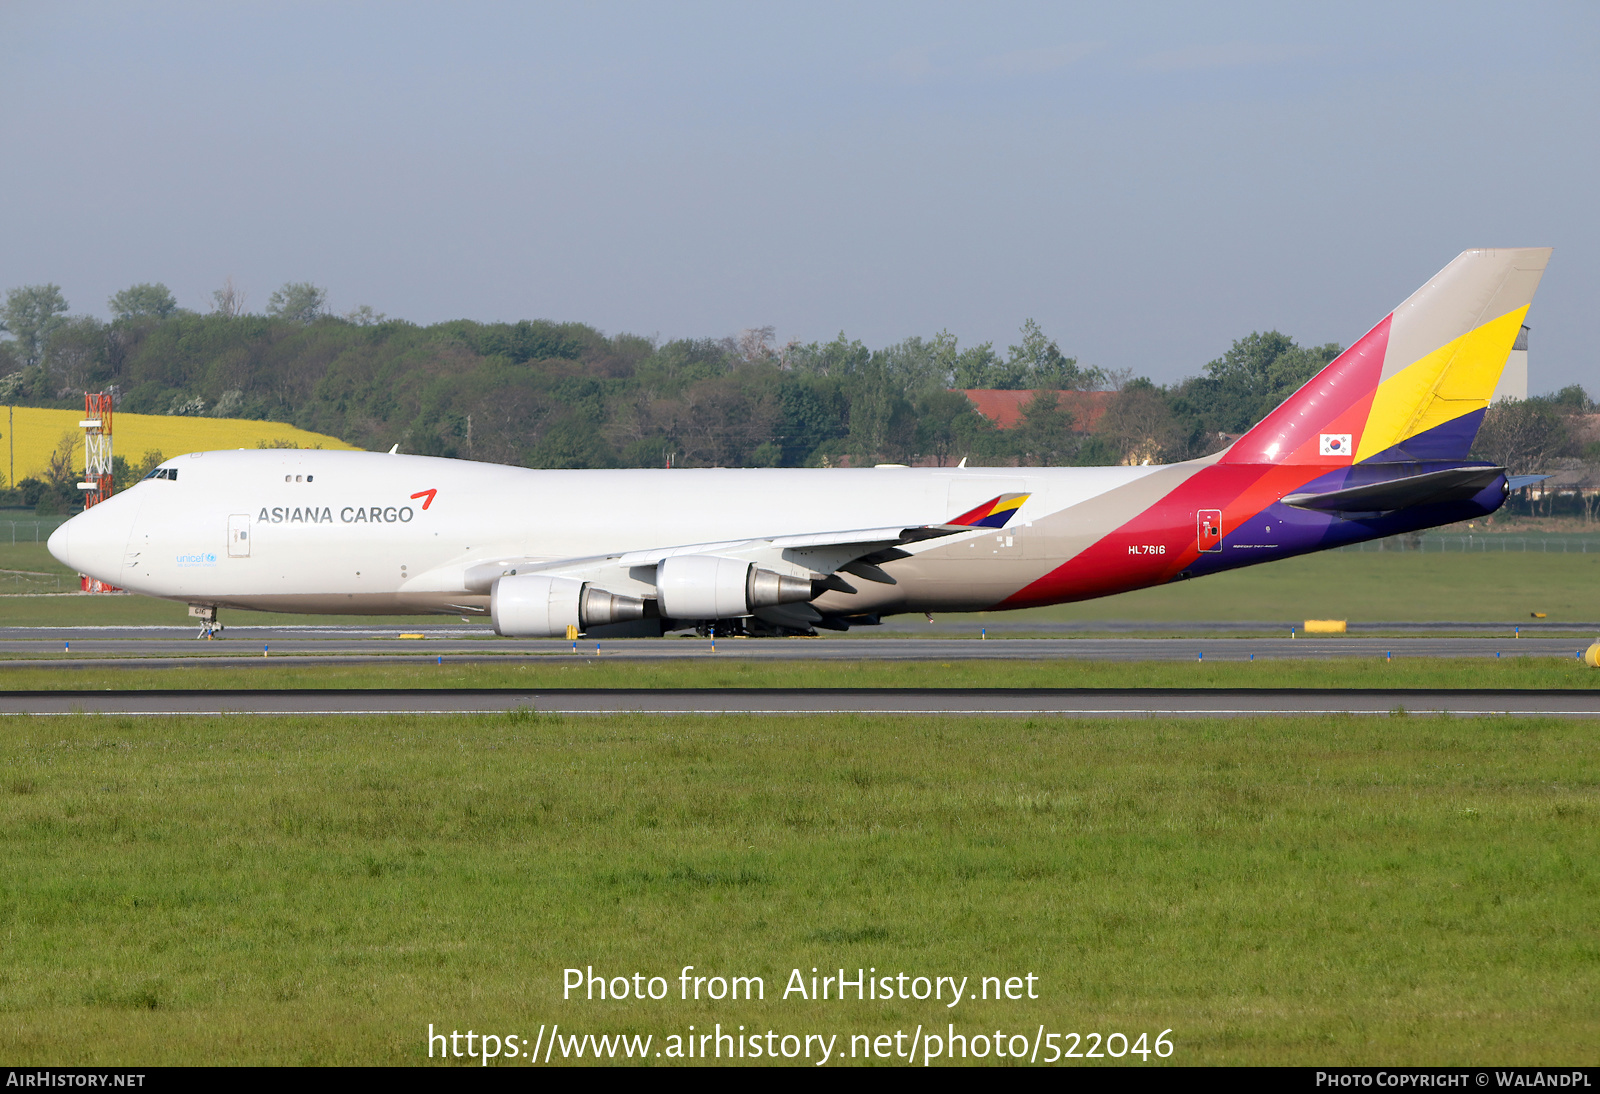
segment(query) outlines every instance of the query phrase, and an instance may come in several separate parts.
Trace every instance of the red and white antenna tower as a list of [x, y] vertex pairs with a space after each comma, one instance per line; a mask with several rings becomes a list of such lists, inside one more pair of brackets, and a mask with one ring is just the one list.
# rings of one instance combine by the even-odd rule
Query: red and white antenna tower
[[[84, 492], [84, 504], [86, 509], [107, 500], [114, 491], [113, 466], [113, 396], [110, 391], [85, 393], [85, 415], [79, 426], [85, 430], [86, 469], [83, 481], [78, 483], [79, 490]], [[115, 592], [119, 590], [85, 574], [81, 579], [81, 589], [86, 592]]]

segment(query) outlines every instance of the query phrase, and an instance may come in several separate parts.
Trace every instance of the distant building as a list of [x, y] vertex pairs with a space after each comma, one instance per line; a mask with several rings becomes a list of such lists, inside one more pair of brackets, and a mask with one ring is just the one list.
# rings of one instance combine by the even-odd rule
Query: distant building
[[1547, 462], [1551, 473], [1544, 479], [1525, 489], [1525, 495], [1530, 503], [1537, 502], [1543, 503], [1546, 516], [1553, 515], [1551, 503], [1563, 497], [1574, 497], [1581, 507], [1586, 522], [1593, 521], [1597, 504], [1600, 500], [1600, 468], [1577, 458], [1559, 458]]
[[[1000, 429], [1009, 429], [1019, 424], [1025, 406], [1038, 394], [1037, 390], [979, 389], [963, 389], [962, 393], [972, 402], [979, 413], [994, 422]], [[1114, 393], [1105, 391], [1057, 391], [1058, 407], [1071, 413], [1074, 432], [1090, 432], [1104, 413]]]
[[1525, 400], [1528, 396], [1528, 344], [1529, 328], [1522, 325], [1491, 400], [1491, 405], [1504, 399]]

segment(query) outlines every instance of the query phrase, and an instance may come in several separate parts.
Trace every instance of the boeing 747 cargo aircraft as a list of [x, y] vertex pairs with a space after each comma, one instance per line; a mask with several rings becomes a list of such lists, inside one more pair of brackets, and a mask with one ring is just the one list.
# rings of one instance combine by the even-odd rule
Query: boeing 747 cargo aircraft
[[188, 603], [205, 619], [222, 607], [306, 613], [436, 613], [488, 615], [501, 636], [658, 634], [692, 628], [775, 634], [870, 624], [891, 613], [1012, 609], [1088, 599], [1482, 516], [1499, 509], [1509, 489], [1504, 469], [1467, 456], [1547, 262], [1548, 247], [1465, 251], [1227, 450], [1167, 466], [1057, 468], [538, 470], [408, 455], [298, 450], [201, 451], [167, 461], [141, 483], [68, 521], [48, 540], [52, 555], [80, 572], [136, 593]]

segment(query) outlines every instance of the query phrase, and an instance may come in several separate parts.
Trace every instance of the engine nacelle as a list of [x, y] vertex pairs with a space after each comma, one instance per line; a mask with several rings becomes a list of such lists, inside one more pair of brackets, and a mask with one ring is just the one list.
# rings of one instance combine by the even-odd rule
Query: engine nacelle
[[565, 635], [569, 626], [584, 628], [641, 619], [644, 614], [644, 602], [640, 599], [611, 593], [575, 579], [534, 573], [502, 576], [493, 583], [490, 593], [490, 614], [496, 634], [510, 637], [559, 637]]
[[810, 601], [818, 592], [810, 579], [793, 577], [760, 568], [749, 562], [720, 556], [684, 555], [665, 558], [658, 564], [656, 582], [661, 616], [677, 620], [706, 620], [746, 616], [755, 608]]

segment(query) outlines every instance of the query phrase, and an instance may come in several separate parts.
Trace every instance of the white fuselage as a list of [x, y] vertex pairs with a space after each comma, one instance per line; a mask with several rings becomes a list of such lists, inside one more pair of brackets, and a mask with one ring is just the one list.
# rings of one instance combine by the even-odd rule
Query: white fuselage
[[984, 528], [940, 540], [936, 547], [962, 565], [924, 588], [902, 582], [882, 603], [891, 610], [976, 609], [995, 604], [1027, 574], [1043, 573], [1051, 564], [1049, 544], [1029, 536], [1035, 521], [1152, 474], [1160, 468], [1074, 468], [535, 470], [428, 457], [306, 450], [244, 450], [195, 453], [161, 465], [176, 477], [147, 479], [66, 523], [51, 540], [50, 551], [75, 569], [129, 591], [198, 604], [326, 612], [482, 611], [487, 600], [467, 575], [499, 559], [544, 560], [578, 559], [674, 546], [856, 529], [940, 524], [1003, 492], [1031, 494], [1003, 536]]

